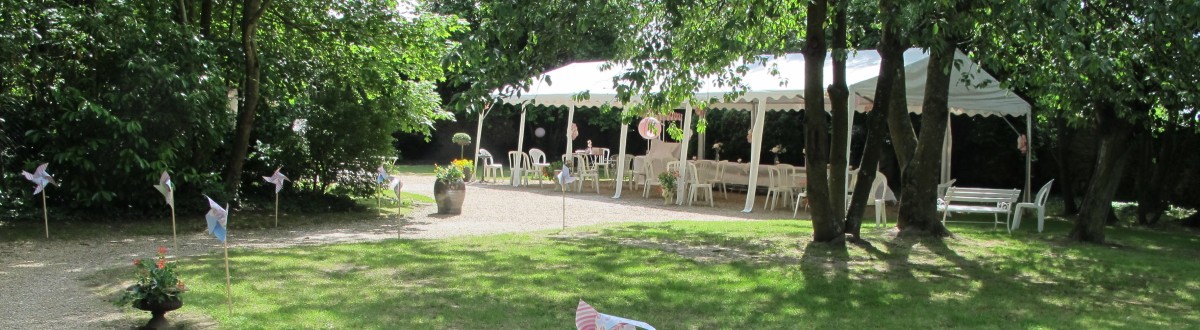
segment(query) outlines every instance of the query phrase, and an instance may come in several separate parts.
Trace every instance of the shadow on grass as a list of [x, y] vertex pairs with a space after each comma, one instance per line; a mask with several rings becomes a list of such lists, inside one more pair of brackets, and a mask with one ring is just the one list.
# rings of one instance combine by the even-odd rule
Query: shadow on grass
[[[1100, 328], [1115, 327], [1152, 328], [1200, 322], [1190, 311], [1200, 288], [1193, 279], [1197, 266], [1162, 267], [1180, 261], [1167, 256], [1148, 258], [1155, 251], [1132, 251], [1090, 246], [1059, 246], [1000, 237], [986, 231], [963, 230], [957, 239], [875, 238], [876, 245], [837, 247], [811, 243], [808, 223], [793, 221], [676, 223], [601, 228], [593, 235], [546, 236], [532, 235], [504, 235], [436, 241], [409, 240], [258, 251], [230, 250], [236, 312], [230, 317], [225, 310], [223, 258], [216, 256], [187, 259], [179, 265], [192, 287], [187, 302], [230, 328], [284, 327], [383, 328], [518, 328], [541, 329], [570, 327], [576, 302], [583, 298], [604, 313], [644, 320], [665, 329], [923, 328]], [[743, 252], [734, 256], [768, 255], [767, 261], [736, 257], [710, 263], [681, 255], [671, 248], [622, 244], [625, 239]]]

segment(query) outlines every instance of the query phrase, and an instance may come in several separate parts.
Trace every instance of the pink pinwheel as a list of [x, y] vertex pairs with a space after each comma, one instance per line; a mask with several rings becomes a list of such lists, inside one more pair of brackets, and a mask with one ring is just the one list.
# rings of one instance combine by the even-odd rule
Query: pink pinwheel
[[160, 177], [159, 184], [153, 187], [161, 193], [162, 193], [167, 203], [173, 207], [174, 205], [173, 197], [174, 187], [170, 177], [166, 170], [164, 171]]
[[263, 177], [267, 182], [275, 184], [275, 193], [279, 193], [281, 190], [285, 180], [289, 179], [281, 173], [278, 167], [272, 176], [265, 176]]
[[399, 199], [401, 191], [403, 184], [399, 176], [392, 176], [392, 179], [389, 185], [389, 189], [391, 189], [395, 194], [397, 199]]
[[207, 223], [207, 231], [212, 234], [218, 239], [224, 243], [226, 240], [226, 230], [228, 211], [209, 197], [205, 196], [210, 207], [210, 211], [205, 216]]
[[57, 184], [51, 175], [46, 172], [48, 163], [43, 163], [37, 167], [34, 173], [29, 173], [22, 170], [22, 175], [27, 179], [35, 183], [36, 185], [34, 193], [36, 195], [43, 192], [44, 188], [50, 183]]

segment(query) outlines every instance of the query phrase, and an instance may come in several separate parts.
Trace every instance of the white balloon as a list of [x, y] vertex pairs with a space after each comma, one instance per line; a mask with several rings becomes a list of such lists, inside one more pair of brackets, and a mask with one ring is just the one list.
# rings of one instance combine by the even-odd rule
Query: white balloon
[[545, 136], [546, 132], [544, 128], [538, 127], [534, 132], [536, 137], [540, 138]]

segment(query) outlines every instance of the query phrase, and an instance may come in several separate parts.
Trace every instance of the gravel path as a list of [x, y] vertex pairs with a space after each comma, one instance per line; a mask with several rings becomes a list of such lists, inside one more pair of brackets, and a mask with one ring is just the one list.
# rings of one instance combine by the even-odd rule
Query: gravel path
[[[25, 241], [0, 243], [0, 314], [0, 329], [86, 329], [127, 327], [145, 319], [132, 320], [118, 308], [94, 295], [81, 278], [96, 271], [127, 264], [135, 257], [147, 257], [158, 245], [171, 246], [170, 236], [130, 236], [117, 233], [104, 238], [64, 241]], [[230, 234], [231, 247], [264, 248], [371, 241], [393, 238], [426, 239], [554, 229], [562, 228], [564, 199], [559, 191], [535, 186], [518, 188], [499, 184], [473, 184], [469, 186], [462, 216], [443, 216], [434, 214], [436, 206], [420, 205], [401, 226], [398, 221], [373, 219], [333, 226], [254, 230]], [[717, 191], [717, 207], [664, 206], [660, 197], [645, 199], [637, 192], [626, 191], [624, 198], [612, 199], [612, 184], [601, 192], [566, 193], [566, 226], [573, 227], [615, 222], [656, 222], [682, 219], [709, 220], [790, 218], [790, 212], [777, 211], [746, 213], [740, 212], [744, 194], [731, 195], [727, 203]], [[202, 232], [180, 235], [180, 249], [171, 253], [176, 257], [219, 253], [220, 247], [215, 240]], [[433, 178], [429, 176], [405, 176], [405, 191], [431, 195]]]

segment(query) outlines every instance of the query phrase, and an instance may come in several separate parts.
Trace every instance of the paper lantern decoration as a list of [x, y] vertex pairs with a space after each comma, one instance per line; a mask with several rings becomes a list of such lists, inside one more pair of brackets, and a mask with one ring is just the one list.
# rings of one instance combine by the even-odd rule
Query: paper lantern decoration
[[579, 131], [577, 126], [575, 123], [571, 123], [570, 127], [569, 128], [569, 132], [571, 140], [572, 140], [576, 139], [579, 135]]
[[662, 130], [662, 123], [658, 119], [651, 117], [646, 117], [639, 122], [638, 129], [639, 134], [645, 139], [653, 139], [657, 137], [661, 134]]

